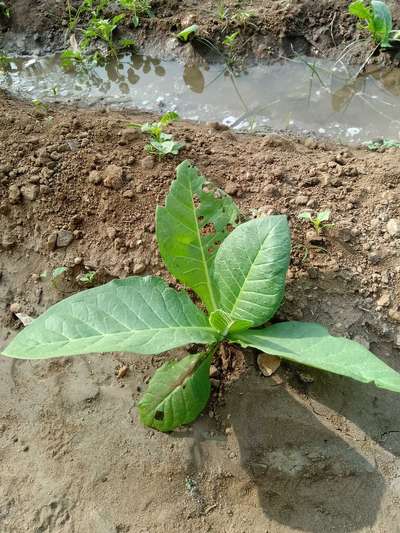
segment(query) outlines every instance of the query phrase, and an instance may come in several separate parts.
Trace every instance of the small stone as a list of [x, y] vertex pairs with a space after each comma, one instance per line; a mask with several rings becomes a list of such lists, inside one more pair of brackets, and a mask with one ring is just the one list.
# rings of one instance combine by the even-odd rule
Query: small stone
[[21, 188], [22, 198], [23, 196], [24, 200], [30, 201], [34, 201], [37, 199], [39, 192], [39, 186], [36, 184], [28, 184], [30, 185], [26, 185]]
[[54, 232], [50, 234], [47, 240], [47, 246], [49, 250], [53, 250], [56, 248], [57, 244], [58, 233], [56, 232]]
[[219, 376], [219, 372], [218, 368], [214, 365], [212, 365], [210, 366], [209, 375], [211, 378], [215, 378]]
[[259, 354], [257, 358], [257, 363], [260, 370], [263, 375], [267, 377], [271, 377], [279, 368], [281, 364], [281, 359], [277, 357], [263, 354]]
[[117, 379], [121, 379], [125, 377], [127, 374], [129, 370], [129, 367], [126, 365], [124, 365], [120, 367], [117, 372]]
[[221, 383], [219, 379], [211, 378], [210, 379], [211, 386], [217, 389], [221, 388], [220, 387], [220, 383]]
[[130, 199], [134, 197], [134, 192], [132, 190], [128, 190], [123, 192], [123, 197]]
[[74, 263], [75, 265], [79, 265], [82, 264], [83, 260], [83, 258], [81, 257], [75, 257], [74, 259]]
[[90, 183], [96, 184], [96, 185], [101, 183], [103, 179], [103, 178], [100, 172], [96, 170], [90, 171], [88, 179]]
[[123, 179], [122, 181], [123, 173], [123, 169], [120, 167], [114, 164], [107, 166], [103, 173], [103, 182], [104, 186], [117, 190], [123, 186]]
[[390, 293], [385, 291], [377, 301], [377, 305], [381, 307], [387, 307], [390, 303]]
[[13, 204], [15, 204], [19, 201], [21, 196], [21, 192], [18, 186], [14, 184], [9, 187], [8, 192], [9, 201]]
[[67, 230], [60, 230], [57, 235], [56, 245], [58, 248], [67, 247], [70, 245], [74, 238], [74, 237], [73, 233]]
[[317, 142], [314, 138], [309, 137], [304, 140], [304, 146], [311, 149], [315, 149], [318, 147], [318, 143]]
[[265, 186], [264, 191], [265, 194], [270, 197], [275, 197], [275, 198], [280, 196], [279, 188], [272, 184], [269, 184]]
[[121, 137], [121, 141], [120, 144], [128, 144], [134, 141], [139, 139], [143, 136], [140, 130], [136, 128], [129, 128], [125, 129], [120, 132]]
[[387, 223], [387, 230], [389, 234], [390, 235], [394, 237], [400, 236], [400, 219], [390, 219]]
[[234, 195], [237, 194], [238, 190], [239, 190], [238, 185], [232, 182], [227, 182], [227, 183], [224, 188], [225, 192], [230, 195]]
[[154, 168], [155, 164], [155, 160], [153, 156], [150, 155], [145, 157], [141, 160], [141, 165], [142, 169], [146, 170], [150, 170]]
[[301, 206], [306, 205], [309, 199], [307, 196], [304, 195], [300, 195], [295, 198], [295, 202], [296, 204]]
[[10, 312], [14, 314], [19, 313], [21, 310], [21, 305], [17, 302], [15, 302], [11, 304], [9, 308]]
[[399, 311], [395, 309], [390, 309], [388, 313], [388, 316], [393, 320], [397, 322], [400, 322], [400, 311]]
[[134, 266], [133, 273], [134, 275], [138, 275], [143, 273], [146, 269], [146, 265], [143, 263], [138, 263]]
[[306, 384], [310, 384], [314, 382], [314, 378], [309, 374], [305, 372], [299, 372], [298, 376], [301, 381]]

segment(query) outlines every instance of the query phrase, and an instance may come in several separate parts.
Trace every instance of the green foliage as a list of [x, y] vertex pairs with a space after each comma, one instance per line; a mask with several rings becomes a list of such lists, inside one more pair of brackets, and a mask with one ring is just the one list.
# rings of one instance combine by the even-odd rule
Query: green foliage
[[129, 124], [129, 127], [139, 128], [142, 132], [150, 135], [150, 141], [145, 147], [146, 151], [149, 153], [155, 154], [161, 157], [168, 155], [177, 155], [184, 145], [174, 141], [171, 134], [164, 133], [165, 128], [171, 123], [176, 121], [180, 118], [178, 114], [174, 112], [168, 112], [163, 115], [158, 122], [141, 124]]
[[78, 278], [80, 282], [86, 285], [92, 285], [95, 283], [96, 277], [96, 271], [89, 271], [82, 275]]
[[210, 391], [209, 371], [212, 355], [210, 351], [188, 356], [178, 361], [168, 362], [155, 372], [146, 393], [138, 405], [141, 420], [146, 425], [162, 431], [169, 431], [173, 428], [190, 423], [198, 417], [208, 402]]
[[299, 213], [298, 218], [309, 222], [313, 227], [317, 235], [319, 235], [325, 230], [334, 227], [334, 223], [327, 223], [330, 219], [331, 215], [331, 211], [329, 209], [324, 211], [318, 212], [314, 218], [310, 212], [306, 211]]
[[5, 55], [0, 53], [0, 71], [1, 71], [5, 72], [10, 70], [11, 66], [12, 59], [9, 57]]
[[199, 174], [198, 170], [187, 162], [183, 162], [177, 169], [177, 179], [172, 183], [170, 192], [167, 198], [165, 207], [158, 207], [156, 214], [156, 232], [161, 256], [169, 271], [180, 281], [193, 290], [203, 301], [209, 312], [215, 311], [217, 307], [217, 295], [212, 273], [216, 253], [219, 245], [228, 234], [228, 227], [236, 224], [239, 213], [238, 209], [229, 196], [214, 190], [206, 190], [206, 182], [204, 177]]
[[68, 49], [69, 50], [64, 50], [61, 54], [61, 64], [63, 68], [67, 68], [67, 69], [71, 68], [77, 63], [83, 63], [85, 59], [84, 55], [83, 54], [80, 50], [76, 50]]
[[150, 0], [119, 0], [119, 4], [122, 10], [129, 14], [132, 23], [134, 27], [138, 27], [140, 23], [140, 17], [151, 16], [151, 4]]
[[367, 6], [364, 0], [355, 0], [349, 5], [348, 12], [364, 22], [360, 24], [360, 28], [369, 31], [374, 41], [383, 48], [391, 47], [390, 39], [393, 34], [392, 16], [389, 8], [383, 1], [373, 0]]
[[223, 44], [228, 47], [231, 48], [235, 46], [237, 39], [240, 33], [241, 32], [238, 31], [226, 36], [223, 41]]
[[395, 140], [389, 139], [380, 139], [382, 140], [373, 141], [365, 143], [368, 149], [372, 151], [376, 151], [381, 149], [396, 148], [400, 148], [400, 142]]
[[11, 16], [11, 10], [7, 3], [3, 0], [0, 0], [0, 15], [10, 18]]
[[197, 34], [199, 29], [198, 25], [194, 24], [184, 29], [180, 32], [177, 35], [178, 40], [182, 42], [187, 42]]
[[200, 353], [166, 363], [156, 372], [139, 404], [139, 411], [142, 422], [161, 431], [170, 431], [179, 426], [194, 421], [206, 405], [210, 394], [209, 368], [213, 355], [223, 341], [251, 347], [288, 360], [345, 376], [400, 393], [400, 375], [377, 358], [364, 347], [348, 339], [333, 337], [320, 324], [293, 322], [284, 322], [265, 326], [277, 310], [282, 300], [290, 253], [290, 235], [286, 217], [278, 215], [255, 219], [235, 227], [239, 211], [232, 200], [205, 180], [187, 161], [177, 168], [177, 179], [173, 182], [164, 207], [157, 208], [156, 233], [161, 254], [170, 272], [196, 292], [209, 312], [209, 317], [192, 302], [186, 292], [177, 292], [158, 277], [135, 277], [119, 280], [75, 294], [52, 307], [29, 325], [6, 347], [4, 354], [9, 357], [35, 359], [70, 356], [98, 352], [126, 351], [141, 354], [157, 354], [191, 343], [205, 344], [207, 348]]

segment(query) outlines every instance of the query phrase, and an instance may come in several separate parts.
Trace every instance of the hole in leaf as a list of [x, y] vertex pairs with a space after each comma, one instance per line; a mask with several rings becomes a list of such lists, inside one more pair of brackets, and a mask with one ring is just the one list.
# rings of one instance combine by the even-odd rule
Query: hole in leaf
[[216, 229], [213, 223], [208, 223], [201, 228], [201, 234], [204, 235], [208, 235], [216, 233]]
[[157, 410], [155, 413], [155, 417], [154, 415], [155, 420], [161, 421], [164, 420], [164, 412], [162, 411]]

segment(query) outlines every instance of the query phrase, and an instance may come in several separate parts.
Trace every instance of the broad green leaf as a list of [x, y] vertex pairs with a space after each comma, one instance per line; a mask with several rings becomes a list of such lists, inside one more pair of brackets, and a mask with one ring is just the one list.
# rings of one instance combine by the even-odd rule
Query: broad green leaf
[[317, 214], [317, 219], [320, 223], [321, 222], [329, 221], [331, 215], [331, 211], [328, 209], [329, 210], [322, 211]]
[[340, 337], [330, 336], [328, 330], [319, 324], [313, 323], [291, 322], [277, 323], [265, 329], [255, 330], [249, 330], [245, 332], [230, 335], [231, 340], [240, 344], [245, 347], [250, 346], [258, 349], [268, 354], [279, 356], [288, 360], [349, 377], [364, 383], [374, 383], [377, 387], [400, 392], [400, 374], [395, 371], [357, 342]]
[[389, 41], [389, 37], [393, 26], [391, 13], [389, 7], [383, 1], [377, 0], [372, 0], [371, 4], [375, 20], [376, 33], [377, 33], [380, 40], [382, 46], [390, 46]]
[[173, 122], [178, 121], [180, 118], [179, 114], [175, 112], [167, 112], [161, 117], [159, 122], [162, 126], [166, 126]]
[[216, 338], [215, 332], [209, 326], [207, 318], [192, 302], [185, 292], [178, 292], [168, 286], [162, 279], [153, 277], [132, 277], [121, 280], [115, 280], [105, 285], [78, 293], [56, 304], [22, 331], [5, 349], [4, 355], [17, 358], [36, 359], [84, 354], [98, 352], [124, 351], [145, 354], [155, 354], [190, 343], [200, 343], [207, 344], [215, 342]]
[[198, 25], [194, 24], [184, 29], [180, 32], [177, 34], [177, 38], [181, 41], [184, 42], [188, 42], [189, 38], [193, 36], [198, 33], [199, 28]]
[[281, 303], [284, 293], [286, 275], [289, 263], [290, 251], [290, 234], [286, 216], [276, 215], [252, 220], [237, 227], [227, 238], [218, 250], [214, 265], [214, 277], [219, 293], [218, 303], [220, 308], [236, 320], [249, 320], [256, 326], [263, 324], [274, 315]]
[[204, 353], [190, 355], [181, 360], [165, 363], [161, 368], [157, 370], [150, 382], [147, 390], [138, 405], [141, 420], [144, 424], [160, 431], [167, 432], [193, 421], [198, 417], [206, 405], [210, 394], [210, 387], [209, 372], [211, 360], [211, 356]]
[[356, 0], [349, 5], [348, 9], [349, 13], [359, 18], [364, 20], [369, 21], [372, 19], [372, 14], [371, 9], [367, 7], [364, 3], [364, 0]]
[[212, 312], [209, 318], [210, 325], [217, 331], [223, 335], [221, 336], [226, 336], [230, 332], [235, 332], [247, 330], [253, 326], [252, 322], [248, 320], [233, 320], [225, 311], [219, 310]]
[[156, 234], [161, 255], [169, 271], [179, 280], [195, 291], [210, 312], [217, 309], [214, 285], [212, 279], [211, 271], [214, 259], [218, 246], [224, 239], [228, 232], [228, 226], [236, 223], [239, 212], [231, 198], [221, 191], [204, 190], [206, 183], [204, 178], [187, 160], [177, 167], [177, 178], [172, 184], [166, 200], [166, 207], [157, 207], [156, 222]]

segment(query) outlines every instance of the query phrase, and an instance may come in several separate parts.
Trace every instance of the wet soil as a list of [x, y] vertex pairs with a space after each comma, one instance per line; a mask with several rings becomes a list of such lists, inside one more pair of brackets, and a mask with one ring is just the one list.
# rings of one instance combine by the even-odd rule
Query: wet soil
[[[125, 28], [126, 35], [134, 38], [141, 50], [163, 58], [181, 57], [185, 61], [198, 61], [200, 56], [210, 56], [210, 50], [197, 42], [183, 46], [178, 43], [173, 34], [195, 23], [200, 27], [199, 36], [209, 41], [222, 51], [224, 37], [239, 30], [240, 34], [235, 45], [235, 55], [238, 61], [273, 61], [282, 56], [291, 57], [296, 54], [324, 57], [337, 57], [352, 43], [356, 44], [347, 55], [347, 61], [363, 61], [374, 47], [358, 29], [354, 17], [347, 14], [348, 0], [325, 0], [317, 2], [313, 0], [256, 0], [245, 2], [227, 0], [223, 2], [225, 15], [221, 15], [217, 2], [206, 0], [152, 0], [152, 17], [142, 19], [139, 29]], [[0, 48], [18, 53], [50, 52], [68, 47], [66, 2], [62, 0], [15, 0], [10, 4], [12, 15], [10, 19], [3, 17], [0, 21]], [[400, 8], [396, 0], [390, 0], [389, 4], [392, 10], [395, 28], [400, 25]], [[248, 19], [237, 15], [244, 11], [252, 15]], [[356, 45], [361, 36], [363, 40], [360, 47]], [[381, 53], [380, 61], [389, 59]]]
[[[0, 530], [5, 533], [158, 532], [216, 531], [230, 533], [308, 531], [395, 532], [399, 525], [400, 421], [397, 395], [329, 374], [285, 364], [271, 380], [261, 376], [255, 364], [255, 352], [226, 349], [216, 356], [212, 398], [202, 417], [191, 427], [166, 436], [140, 426], [134, 406], [155, 369], [168, 357], [138, 357], [120, 354], [39, 362], [0, 360]], [[214, 123], [198, 126], [184, 121], [170, 127], [176, 139], [186, 144], [179, 157], [157, 160], [144, 154], [145, 137], [126, 126], [154, 118], [148, 114], [100, 109], [85, 110], [62, 106], [39, 107], [0, 95], [0, 344], [4, 346], [21, 326], [16, 312], [35, 317], [51, 304], [84, 286], [75, 279], [87, 270], [98, 271], [96, 283], [133, 274], [159, 274], [171, 282], [157, 252], [154, 233], [154, 207], [163, 202], [179, 161], [190, 158], [206, 176], [235, 197], [245, 217], [286, 212], [293, 231], [293, 250], [286, 297], [279, 318], [321, 321], [335, 334], [345, 335], [364, 343], [389, 364], [400, 371], [400, 236], [394, 231], [400, 218], [400, 174], [396, 149], [374, 154], [365, 150], [274, 134], [262, 136], [238, 135]], [[320, 243], [296, 217], [303, 209], [331, 209], [335, 226]], [[42, 274], [62, 265], [69, 269], [54, 285]], [[117, 377], [122, 366], [130, 368], [124, 377]]]

